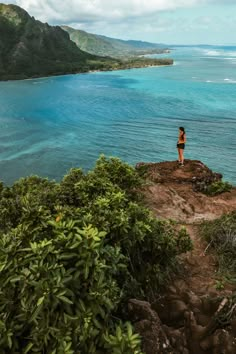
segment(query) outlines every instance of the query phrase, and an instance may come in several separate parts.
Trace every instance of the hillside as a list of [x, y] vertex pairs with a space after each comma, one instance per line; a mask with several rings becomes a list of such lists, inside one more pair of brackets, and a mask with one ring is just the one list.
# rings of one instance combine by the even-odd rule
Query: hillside
[[[76, 44], [71, 40], [68, 33], [58, 26], [51, 26], [36, 20], [20, 7], [13, 5], [8, 5], [0, 4], [0, 80], [4, 80], [21, 79], [54, 75], [85, 72], [97, 70], [101, 71], [137, 68], [156, 65], [169, 65], [173, 64], [173, 60], [165, 59], [136, 58], [124, 60], [90, 54], [78, 48]], [[98, 44], [90, 41], [91, 48], [97, 48]], [[100, 51], [109, 53], [108, 49], [105, 47]]]
[[99, 69], [107, 65], [108, 60], [110, 65], [112, 60], [98, 57], [82, 51], [70, 40], [69, 35], [58, 26], [50, 26], [46, 23], [42, 23], [29, 15], [26, 11], [17, 6], [0, 4], [0, 80], [13, 79], [19, 79], [59, 74], [83, 72], [90, 70]]
[[157, 218], [165, 220], [169, 218], [179, 225], [180, 229], [185, 227], [193, 243], [192, 251], [180, 256], [176, 274], [172, 274], [170, 284], [158, 295], [154, 295], [149, 301], [129, 300], [129, 316], [135, 323], [135, 329], [142, 337], [143, 350], [145, 354], [165, 354], [169, 353], [180, 354], [230, 354], [236, 352], [236, 292], [235, 275], [236, 265], [235, 261], [236, 213], [236, 188], [232, 186], [224, 192], [217, 191], [213, 194], [206, 193], [210, 186], [226, 186], [220, 173], [215, 173], [200, 161], [194, 160], [185, 160], [185, 167], [180, 167], [176, 161], [168, 161], [157, 163], [139, 163], [136, 168], [146, 181], [142, 189], [145, 203]]
[[206, 195], [206, 188], [222, 181], [222, 175], [212, 171], [200, 161], [186, 160], [183, 168], [175, 160], [157, 163], [139, 163], [135, 168], [117, 158], [101, 156], [92, 171], [85, 173], [79, 168], [72, 168], [60, 182], [34, 176], [22, 178], [9, 187], [0, 182], [0, 270], [0, 344], [1, 354], [18, 353], [33, 353], [160, 354], [231, 354], [236, 352], [236, 260], [236, 187], [212, 196]]
[[93, 54], [104, 56], [119, 57], [123, 57], [148, 54], [153, 53], [159, 54], [168, 52], [168, 49], [164, 48], [164, 45], [140, 41], [130, 40], [127, 41], [94, 34], [88, 33], [84, 31], [75, 29], [67, 26], [61, 26], [62, 29], [69, 33], [71, 41], [72, 39], [80, 49]]

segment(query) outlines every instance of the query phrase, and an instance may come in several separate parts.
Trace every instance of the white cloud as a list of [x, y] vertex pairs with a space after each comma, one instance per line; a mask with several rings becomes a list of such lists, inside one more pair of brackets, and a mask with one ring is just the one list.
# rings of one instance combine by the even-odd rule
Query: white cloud
[[158, 42], [182, 42], [191, 40], [191, 36], [195, 42], [205, 42], [217, 41], [215, 33], [220, 27], [222, 35], [228, 42], [234, 40], [234, 35], [236, 28], [235, 22], [233, 14], [236, 9], [236, 0], [9, 0], [4, 0], [10, 3], [14, 3], [22, 7], [32, 16], [44, 22], [54, 25], [66, 24], [76, 28], [80, 28], [92, 33], [96, 33], [118, 38], [129, 39], [140, 39]]
[[151, 14], [155, 12], [173, 10], [179, 8], [184, 8], [193, 6], [197, 4], [206, 2], [208, 0], [73, 0], [69, 1], [53, 0], [46, 0], [42, 1], [34, 0], [15, 0], [16, 4], [22, 7], [32, 15], [43, 21], [56, 22], [89, 22], [95, 20], [105, 20], [109, 21], [116, 20], [121, 20], [126, 18], [139, 17]]

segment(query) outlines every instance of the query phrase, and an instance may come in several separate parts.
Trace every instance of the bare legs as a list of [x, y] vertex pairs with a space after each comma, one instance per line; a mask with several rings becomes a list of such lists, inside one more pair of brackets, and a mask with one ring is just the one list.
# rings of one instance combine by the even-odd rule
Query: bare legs
[[180, 164], [181, 160], [181, 154], [180, 153], [181, 149], [178, 148], [178, 161]]
[[178, 147], [178, 160], [183, 166], [184, 160], [184, 150], [183, 149], [179, 149]]

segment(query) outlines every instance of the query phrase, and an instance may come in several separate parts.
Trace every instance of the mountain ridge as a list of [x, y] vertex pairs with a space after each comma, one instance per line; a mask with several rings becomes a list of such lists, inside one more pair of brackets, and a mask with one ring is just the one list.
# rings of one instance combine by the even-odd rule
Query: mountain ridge
[[165, 47], [161, 44], [154, 43], [138, 40], [124, 40], [116, 38], [109, 37], [102, 35], [90, 33], [83, 30], [73, 28], [64, 24], [61, 28], [66, 31], [69, 35], [71, 40], [75, 42], [80, 49], [95, 55], [105, 56], [107, 55], [120, 58], [125, 57], [129, 57], [148, 54], [162, 54], [170, 51]]
[[105, 56], [95, 55], [82, 50], [71, 40], [69, 34], [59, 26], [51, 26], [47, 23], [42, 23], [31, 16], [23, 9], [16, 5], [10, 5], [0, 4], [0, 80], [11, 80], [31, 78], [58, 75], [81, 73], [92, 71], [105, 71], [138, 68], [157, 65], [172, 65], [174, 60], [168, 59], [132, 58], [128, 59], [114, 58], [110, 57], [108, 52]]
[[50, 26], [37, 20], [32, 17], [23, 9], [15, 5], [8, 5], [0, 4], [0, 79], [22, 78], [71, 72], [84, 71], [87, 64], [87, 60], [92, 60], [97, 57], [82, 51], [69, 39], [69, 35], [58, 26]]

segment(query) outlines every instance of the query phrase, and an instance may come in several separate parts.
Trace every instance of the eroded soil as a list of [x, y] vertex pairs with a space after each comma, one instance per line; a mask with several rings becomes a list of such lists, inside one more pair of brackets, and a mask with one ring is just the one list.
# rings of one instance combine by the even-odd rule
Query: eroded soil
[[147, 184], [143, 190], [146, 204], [158, 218], [170, 218], [175, 220], [186, 227], [193, 241], [194, 247], [193, 251], [181, 257], [182, 271], [175, 276], [171, 284], [166, 290], [164, 294], [151, 303], [133, 300], [129, 304], [131, 316], [135, 322], [136, 329], [143, 336], [143, 349], [146, 354], [168, 353], [179, 354], [231, 354], [236, 353], [236, 287], [226, 283], [220, 290], [217, 260], [206, 243], [199, 235], [198, 224], [204, 220], [212, 220], [228, 212], [236, 210], [236, 187], [229, 192], [213, 197], [209, 197], [195, 190], [195, 182], [202, 184], [221, 179], [221, 175], [213, 172], [199, 161], [191, 161], [187, 160], [184, 167], [179, 167], [177, 162], [165, 162], [157, 164], [149, 164], [146, 172]]

